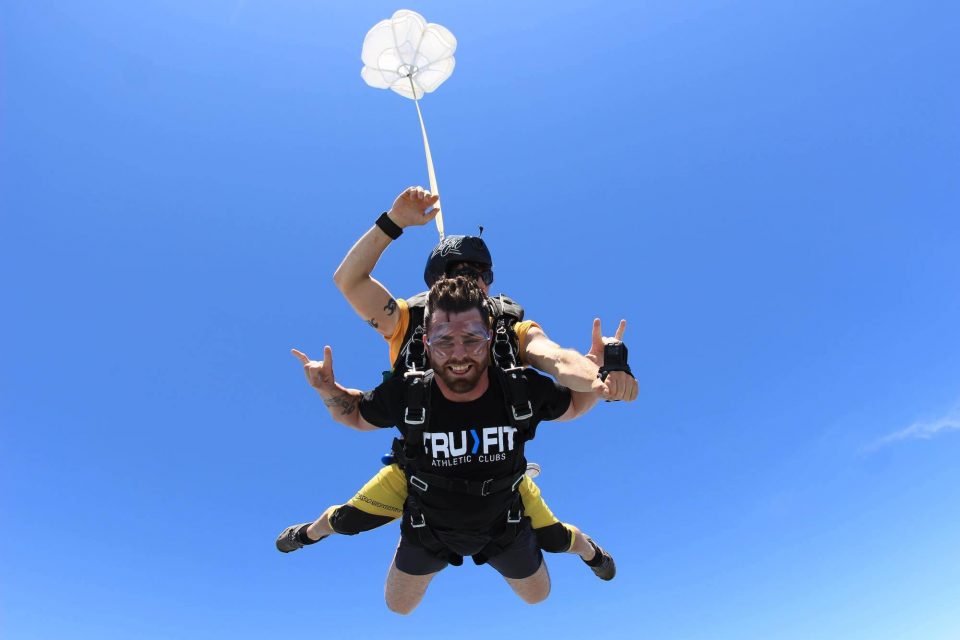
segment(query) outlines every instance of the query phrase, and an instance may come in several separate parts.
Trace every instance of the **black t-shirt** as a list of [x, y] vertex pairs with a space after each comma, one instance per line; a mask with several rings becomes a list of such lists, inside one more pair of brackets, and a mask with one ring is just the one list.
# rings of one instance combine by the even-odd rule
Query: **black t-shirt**
[[[453, 402], [444, 397], [436, 383], [432, 384], [429, 424], [425, 425], [423, 438], [426, 455], [418, 464], [420, 470], [439, 476], [478, 481], [503, 478], [525, 470], [524, 439], [511, 427], [500, 382], [492, 369], [488, 369], [489, 388], [480, 398], [469, 402]], [[497, 523], [511, 505], [513, 497], [509, 490], [485, 496], [476, 496], [445, 491], [435, 486], [420, 495], [420, 505], [432, 528], [444, 530], [482, 531]], [[406, 437], [406, 427], [403, 422], [405, 387], [403, 379], [399, 377], [388, 380], [362, 397], [359, 409], [364, 420], [378, 427], [397, 427]], [[533, 410], [528, 437], [532, 437], [538, 422], [558, 418], [568, 409], [571, 398], [570, 391], [542, 374], [529, 369], [525, 372], [528, 382], [528, 394]]]

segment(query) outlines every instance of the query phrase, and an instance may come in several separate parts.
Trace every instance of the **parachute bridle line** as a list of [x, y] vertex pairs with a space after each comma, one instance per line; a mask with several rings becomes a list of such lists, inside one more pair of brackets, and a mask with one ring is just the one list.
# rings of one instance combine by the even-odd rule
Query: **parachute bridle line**
[[[421, 128], [422, 135], [426, 159], [431, 192], [435, 195], [439, 196], [439, 191], [436, 179], [433, 162], [424, 121], [420, 107], [416, 88], [412, 79], [413, 71], [406, 74], [410, 84]], [[435, 221], [441, 242], [444, 238], [444, 227], [441, 210], [435, 218]], [[438, 196], [438, 201], [434, 204], [434, 209], [440, 209], [440, 201]]]

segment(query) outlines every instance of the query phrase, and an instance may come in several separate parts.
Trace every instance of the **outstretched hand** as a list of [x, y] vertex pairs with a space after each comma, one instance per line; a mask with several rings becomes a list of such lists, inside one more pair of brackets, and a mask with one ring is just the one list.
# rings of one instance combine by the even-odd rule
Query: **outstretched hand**
[[439, 200], [439, 196], [432, 194], [421, 187], [417, 186], [407, 188], [395, 200], [388, 214], [392, 221], [402, 228], [410, 226], [418, 226], [427, 224], [437, 216], [439, 209], [435, 208], [428, 212], [427, 210]]
[[599, 318], [595, 318], [593, 324], [591, 342], [591, 347], [586, 357], [599, 366], [603, 366], [604, 345], [610, 342], [621, 341], [626, 327], [626, 320], [622, 319], [620, 322], [613, 338], [602, 336], [601, 321]]
[[336, 389], [333, 368], [333, 363], [332, 350], [330, 346], [324, 346], [324, 360], [320, 361], [311, 360], [307, 355], [296, 349], [292, 349], [291, 353], [302, 362], [308, 383], [317, 390], [323, 392], [331, 392]]
[[[623, 371], [614, 371], [608, 373], [603, 383], [602, 395], [605, 400], [612, 401], [633, 401], [637, 399], [638, 393], [638, 383], [636, 379]], [[621, 320], [613, 338], [605, 337], [602, 334], [600, 318], [596, 318], [593, 323], [591, 342], [591, 348], [585, 356], [601, 368], [604, 363], [604, 345], [611, 342], [622, 341], [626, 326], [626, 319]]]

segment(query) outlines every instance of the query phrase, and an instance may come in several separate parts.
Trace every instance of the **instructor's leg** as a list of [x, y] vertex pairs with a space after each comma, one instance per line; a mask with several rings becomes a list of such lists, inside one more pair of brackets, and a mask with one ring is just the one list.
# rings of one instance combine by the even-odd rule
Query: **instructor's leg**
[[570, 532], [573, 540], [567, 553], [574, 553], [579, 555], [586, 562], [592, 561], [596, 555], [596, 551], [590, 542], [591, 538], [575, 526], [565, 522], [564, 525]]
[[574, 525], [567, 523], [561, 523], [556, 517], [543, 498], [539, 488], [529, 477], [524, 477], [519, 487], [519, 491], [524, 504], [525, 513], [531, 520], [531, 524], [537, 537], [540, 548], [550, 553], [574, 553], [580, 555], [585, 562], [593, 560], [596, 552], [587, 535]]
[[327, 508], [315, 522], [288, 526], [278, 537], [275, 545], [280, 552], [289, 553], [315, 543], [333, 534], [353, 535], [379, 527], [399, 517], [402, 513], [403, 505], [407, 496], [405, 473], [395, 464], [383, 468], [360, 489], [350, 501], [343, 505], [334, 505]]

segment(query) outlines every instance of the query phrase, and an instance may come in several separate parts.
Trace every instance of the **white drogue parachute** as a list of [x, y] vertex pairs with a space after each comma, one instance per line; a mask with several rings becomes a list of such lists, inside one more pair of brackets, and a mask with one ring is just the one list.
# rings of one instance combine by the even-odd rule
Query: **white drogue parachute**
[[[431, 191], [440, 196], [426, 130], [419, 102], [425, 94], [433, 92], [452, 74], [455, 65], [454, 52], [458, 43], [451, 32], [439, 24], [429, 23], [418, 13], [408, 10], [399, 10], [389, 19], [379, 22], [369, 31], [364, 39], [361, 56], [364, 65], [360, 76], [372, 87], [391, 90], [407, 98], [414, 100], [421, 128]], [[441, 241], [445, 237], [441, 213], [435, 219]], [[434, 207], [440, 209], [439, 199]]]

